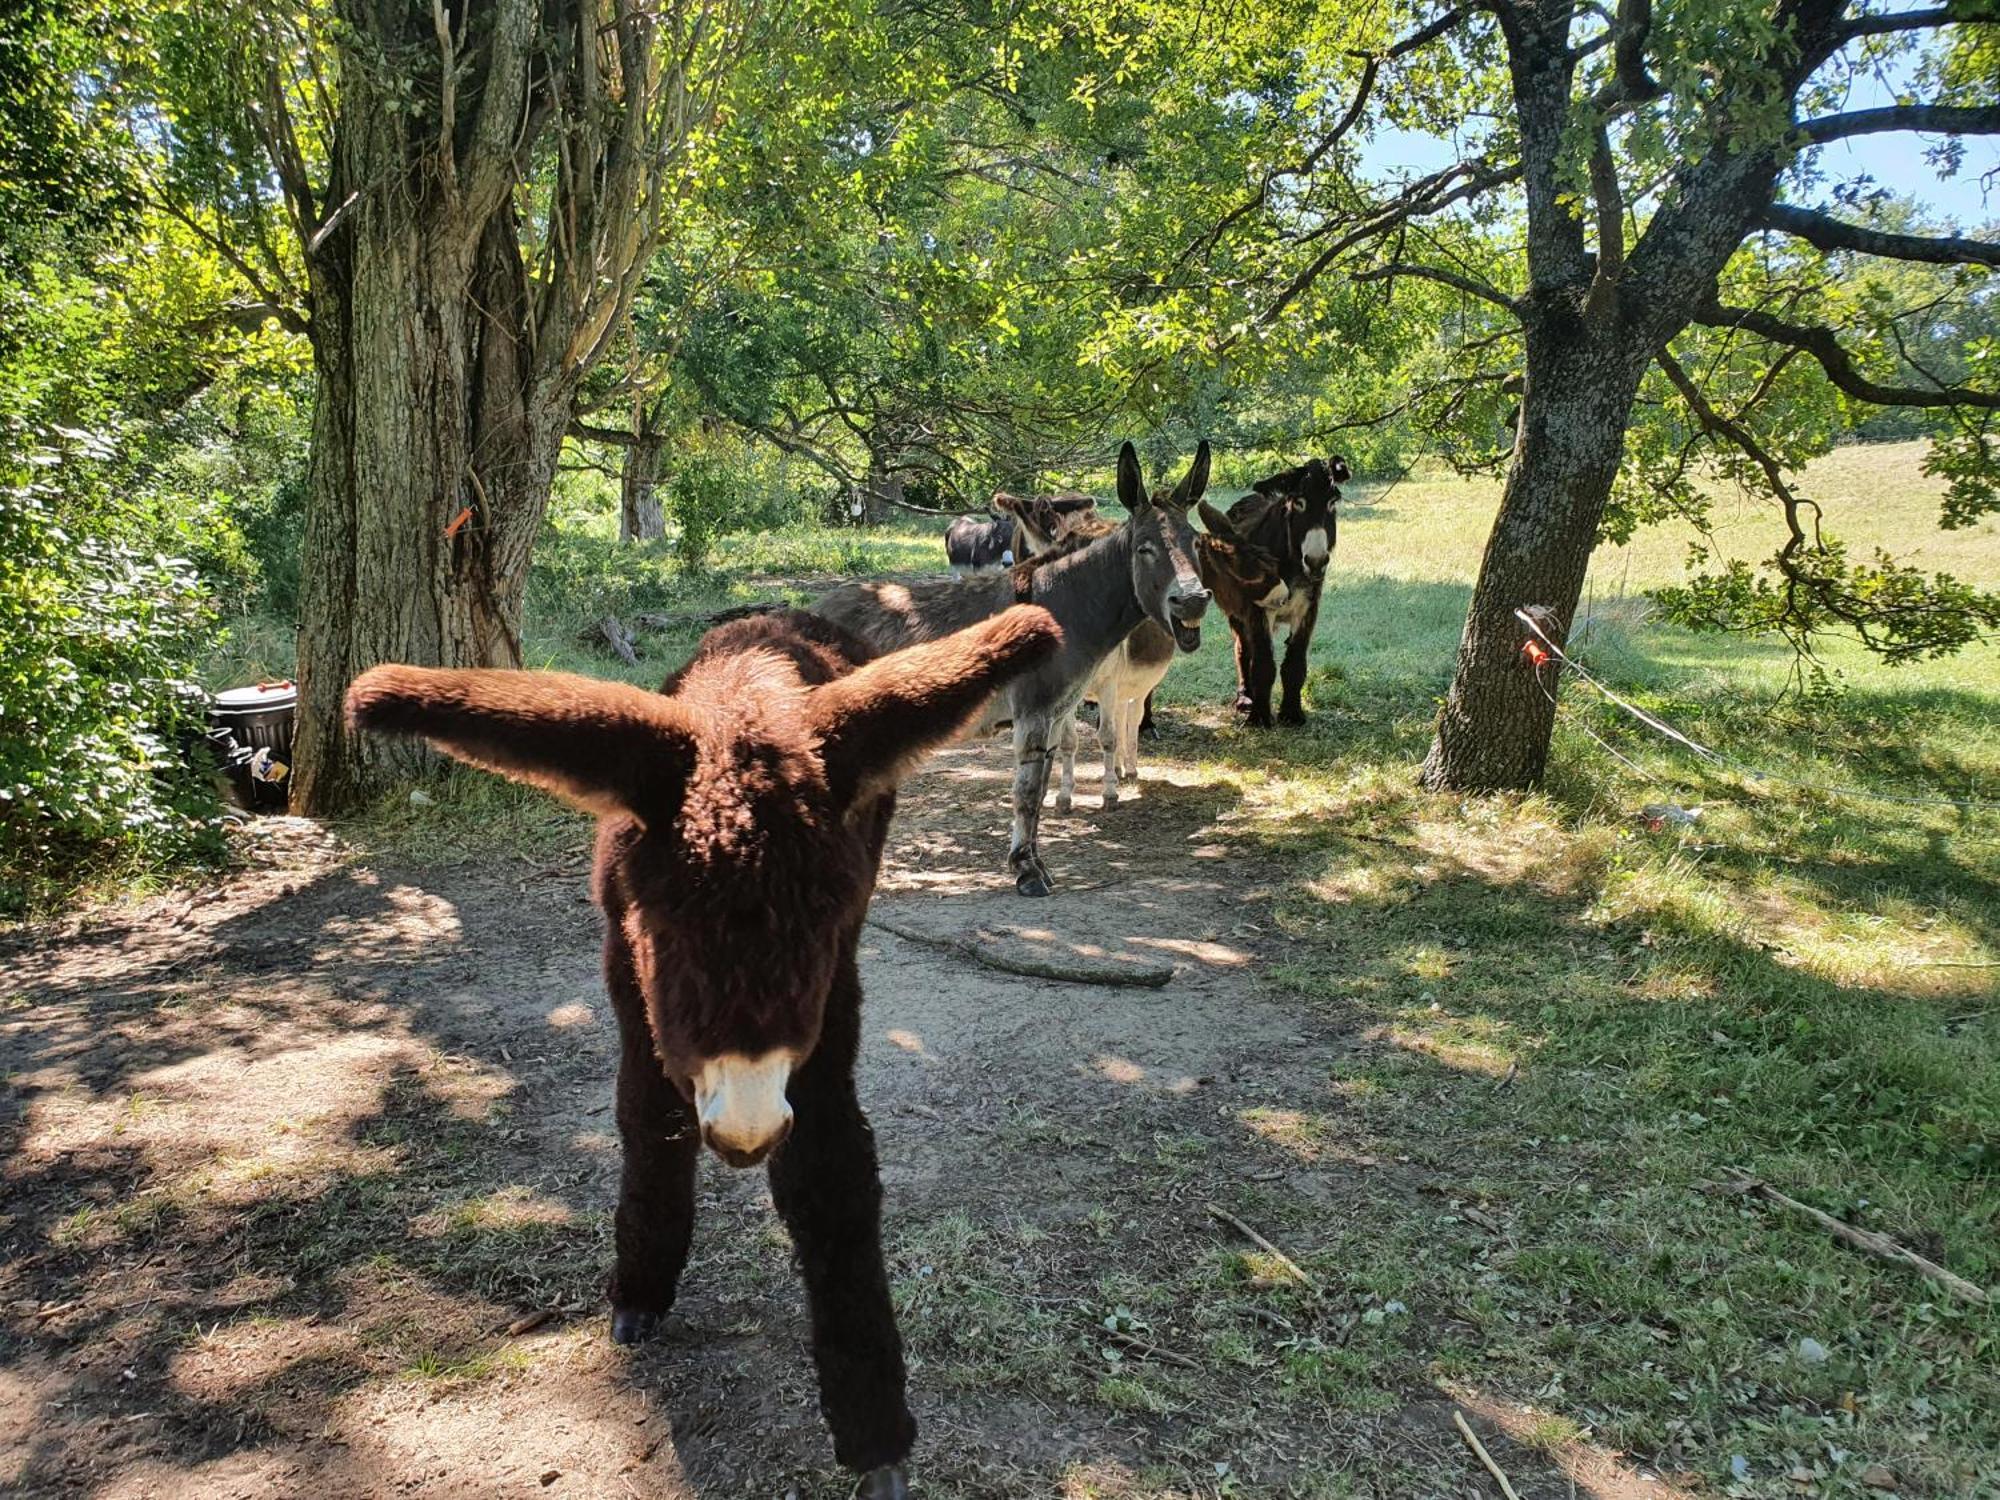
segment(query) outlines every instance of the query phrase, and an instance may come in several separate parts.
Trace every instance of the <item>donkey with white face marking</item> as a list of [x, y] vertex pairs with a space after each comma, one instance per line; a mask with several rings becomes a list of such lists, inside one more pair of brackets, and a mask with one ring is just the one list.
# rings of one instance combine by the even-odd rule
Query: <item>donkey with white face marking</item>
[[1142, 621], [1157, 624], [1181, 652], [1194, 652], [1200, 645], [1199, 623], [1211, 596], [1200, 576], [1187, 510], [1206, 485], [1210, 448], [1203, 441], [1189, 475], [1162, 501], [1147, 496], [1133, 445], [1124, 444], [1118, 462], [1118, 498], [1130, 513], [1127, 522], [1071, 552], [1019, 565], [1006, 576], [896, 583], [851, 583], [821, 598], [813, 608], [884, 648], [937, 637], [1021, 601], [1047, 607], [1064, 633], [1062, 651], [997, 696], [985, 723], [1011, 718], [1016, 762], [1010, 866], [1021, 895], [1047, 896], [1053, 880], [1038, 853], [1037, 833], [1053, 755], [1071, 729], [1087, 684], [1103, 662]]
[[[1099, 704], [1099, 735], [1104, 757], [1103, 807], [1116, 807], [1124, 783], [1138, 784], [1138, 738], [1151, 696], [1165, 675], [1174, 657], [1174, 641], [1150, 619], [1138, 626], [1100, 666], [1085, 693]], [[1212, 591], [1214, 602], [1233, 618], [1255, 607], [1275, 609], [1283, 604], [1289, 592], [1278, 556], [1254, 544], [1213, 532], [1196, 534], [1197, 560], [1203, 583]], [[1039, 556], [1054, 547], [1113, 528], [1113, 523], [1093, 514], [1069, 518], [1052, 528], [1022, 513], [1022, 533], [1031, 552]], [[1056, 810], [1068, 813], [1072, 805], [1077, 743], [1073, 728], [1061, 741], [1062, 770]]]
[[1305, 722], [1302, 696], [1311, 639], [1336, 534], [1337, 485], [1351, 477], [1347, 462], [1338, 455], [1324, 461], [1318, 459], [1261, 480], [1225, 514], [1204, 503], [1201, 514], [1211, 533], [1228, 541], [1259, 547], [1279, 557], [1287, 589], [1279, 603], [1228, 611], [1235, 640], [1239, 683], [1236, 707], [1252, 727], [1271, 727], [1271, 687], [1278, 676], [1272, 635], [1278, 626], [1288, 627], [1278, 724], [1300, 725]]
[[454, 757], [542, 787], [599, 816], [593, 888], [606, 920], [603, 968], [622, 1043], [615, 1101], [624, 1164], [615, 1222], [612, 1338], [623, 1345], [647, 1337], [674, 1302], [694, 1226], [696, 1162], [703, 1142], [734, 1168], [767, 1162], [774, 1203], [790, 1232], [808, 1295], [821, 1402], [840, 1464], [863, 1475], [857, 1494], [869, 1500], [907, 1500], [905, 1461], [915, 1438], [902, 1353], [880, 1247], [881, 1192], [873, 1137], [854, 1090], [862, 998], [855, 954], [901, 777], [925, 751], [959, 733], [1001, 685], [1055, 655], [1061, 637], [1045, 610], [1015, 607], [942, 639], [879, 658], [867, 643], [821, 617], [785, 610], [715, 628], [660, 693], [556, 672], [379, 667], [360, 676], [347, 697], [355, 727], [424, 737]]

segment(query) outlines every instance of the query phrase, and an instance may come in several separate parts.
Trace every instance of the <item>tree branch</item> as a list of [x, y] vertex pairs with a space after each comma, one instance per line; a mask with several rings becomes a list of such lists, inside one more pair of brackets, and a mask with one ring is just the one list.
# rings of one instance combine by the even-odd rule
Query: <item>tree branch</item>
[[1825, 213], [1785, 204], [1772, 204], [1764, 215], [1764, 226], [1801, 238], [1823, 251], [1846, 250], [1893, 259], [1940, 264], [1969, 264], [2000, 265], [2000, 242], [1961, 236], [1919, 236], [1881, 231], [1847, 222]]
[[1974, 22], [2000, 18], [1966, 15], [1954, 16], [1947, 5], [1921, 10], [1858, 16], [1843, 23], [1840, 30], [1843, 40], [1924, 29], [1957, 21]]
[[1231, 226], [1266, 203], [1271, 189], [1280, 178], [1301, 177], [1311, 173], [1342, 138], [1356, 125], [1371, 95], [1382, 63], [1398, 60], [1453, 31], [1474, 12], [1474, 6], [1456, 6], [1378, 54], [1349, 53], [1364, 63], [1353, 99], [1334, 126], [1295, 167], [1274, 169], [1266, 173], [1255, 192], [1187, 246], [1175, 263], [1183, 264], [1214, 247]]
[[1397, 262], [1355, 273], [1351, 279], [1356, 282], [1368, 282], [1406, 276], [1434, 281], [1456, 289], [1518, 315], [1519, 309], [1515, 300], [1482, 280], [1444, 268], [1421, 264]]
[[[1277, 297], [1258, 314], [1257, 323], [1265, 326], [1276, 320], [1287, 306], [1311, 286], [1340, 255], [1371, 238], [1379, 238], [1415, 218], [1422, 217], [1500, 185], [1516, 180], [1522, 173], [1519, 164], [1498, 167], [1469, 163], [1460, 163], [1412, 184], [1404, 193], [1343, 234], [1294, 275]], [[1315, 231], [1304, 238], [1311, 239], [1325, 231]], [[1464, 180], [1450, 186], [1461, 175]]]
[[1622, 275], [1625, 256], [1624, 225], [1624, 203], [1607, 129], [1601, 122], [1596, 127], [1589, 169], [1597, 228], [1598, 258], [1592, 291], [1594, 300], [1614, 287]]
[[1830, 329], [1791, 323], [1755, 309], [1734, 308], [1712, 303], [1697, 313], [1695, 321], [1707, 326], [1742, 330], [1784, 345], [1795, 347], [1814, 357], [1832, 383], [1848, 394], [1877, 405], [1916, 407], [1967, 406], [2000, 410], [2000, 392], [1984, 391], [1962, 386], [1939, 387], [1933, 390], [1882, 385], [1862, 375]]
[[1903, 105], [1847, 112], [1803, 121], [1796, 127], [1801, 136], [1815, 144], [1866, 134], [1900, 131], [1953, 135], [2000, 134], [2000, 107], [1983, 107], [1932, 105]]
[[567, 435], [575, 439], [625, 447], [635, 446], [638, 440], [631, 431], [604, 427], [586, 423], [580, 419], [571, 421], [567, 429]]
[[1647, 73], [1645, 51], [1653, 21], [1651, 0], [1619, 0], [1616, 16], [1611, 32], [1614, 58], [1614, 73], [1620, 99], [1633, 104], [1644, 103], [1658, 97], [1664, 89]]

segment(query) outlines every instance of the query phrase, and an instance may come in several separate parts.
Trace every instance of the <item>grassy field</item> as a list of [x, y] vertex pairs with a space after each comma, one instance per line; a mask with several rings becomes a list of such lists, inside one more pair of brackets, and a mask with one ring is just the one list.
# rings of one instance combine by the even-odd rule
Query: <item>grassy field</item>
[[[1839, 1244], [1811, 1223], [1729, 1190], [1737, 1167], [1836, 1217], [1883, 1232], [1980, 1285], [2000, 1288], [2000, 652], [1989, 642], [1952, 660], [1892, 670], [1837, 642], [1826, 649], [1836, 695], [1788, 695], [1792, 659], [1770, 643], [1691, 635], [1650, 619], [1644, 591], [1677, 578], [1686, 539], [1652, 533], [1596, 559], [1577, 652], [1607, 683], [1757, 774], [1707, 767], [1576, 683], [1567, 685], [1549, 787], [1536, 795], [1461, 802], [1413, 788], [1496, 496], [1493, 486], [1407, 479], [1385, 494], [1352, 486], [1308, 684], [1309, 729], [1252, 734], [1231, 722], [1229, 636], [1219, 625], [1162, 690], [1166, 739], [1149, 753], [1230, 794], [1214, 838], [1286, 875], [1269, 917], [1293, 941], [1267, 982], [1306, 1010], [1359, 1018], [1394, 1045], [1330, 1069], [1324, 1103], [1269, 1120], [1269, 1138], [1319, 1150], [1352, 1119], [1462, 1171], [1454, 1199], [1369, 1223], [1313, 1225], [1311, 1205], [1273, 1194], [1262, 1223], [1292, 1242], [1318, 1241], [1307, 1269], [1378, 1300], [1450, 1306], [1458, 1333], [1369, 1325], [1348, 1347], [1293, 1350], [1284, 1399], [1358, 1400], [1416, 1382], [1487, 1381], [1537, 1399], [1556, 1444], [1580, 1432], [1729, 1495], [2000, 1494], [2000, 1310], [1955, 1300], [1930, 1281]], [[694, 629], [649, 635], [637, 670], [577, 641], [595, 615], [811, 594], [841, 574], [931, 570], [942, 560], [933, 529], [886, 535], [800, 534], [725, 539], [710, 573], [687, 577], [659, 550], [620, 551], [606, 537], [566, 537], [536, 583], [532, 662], [653, 681], [683, 655]], [[1807, 476], [1837, 533], [1991, 585], [2000, 582], [2000, 529], [1934, 532], [1935, 496], [1908, 445], [1839, 452]], [[365, 836], [442, 859], [554, 836], [540, 802], [468, 779], [435, 807], [385, 804]], [[1093, 1399], [1134, 1410], [1201, 1407], [1200, 1377], [1153, 1368], [1105, 1381]], [[1725, 500], [1720, 538], [1743, 556], [1769, 550], [1774, 519]], [[1438, 1254], [1440, 1215], [1497, 1229], [1484, 1254]], [[1181, 1292], [1164, 1284], [1122, 1289], [1136, 1314]], [[1699, 810], [1693, 822], [1648, 820], [1653, 805]]]

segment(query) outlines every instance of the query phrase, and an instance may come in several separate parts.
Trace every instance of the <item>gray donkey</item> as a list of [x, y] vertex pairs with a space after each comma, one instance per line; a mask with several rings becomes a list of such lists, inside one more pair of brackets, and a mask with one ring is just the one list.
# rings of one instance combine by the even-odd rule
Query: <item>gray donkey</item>
[[1149, 497], [1132, 444], [1123, 444], [1117, 466], [1117, 496], [1130, 518], [1113, 531], [1078, 548], [1001, 573], [903, 583], [880, 581], [845, 585], [822, 598], [812, 607], [885, 651], [942, 637], [1023, 601], [1049, 609], [1063, 633], [1063, 645], [1055, 656], [995, 696], [980, 729], [1011, 719], [1016, 760], [1010, 866], [1022, 896], [1049, 895], [1053, 881], [1037, 850], [1037, 832], [1053, 754], [1072, 724], [1087, 684], [1104, 659], [1147, 619], [1166, 629], [1181, 652], [1200, 647], [1200, 620], [1212, 595], [1201, 581], [1188, 509], [1205, 492], [1210, 466], [1209, 444], [1203, 440], [1188, 474], [1163, 500]]

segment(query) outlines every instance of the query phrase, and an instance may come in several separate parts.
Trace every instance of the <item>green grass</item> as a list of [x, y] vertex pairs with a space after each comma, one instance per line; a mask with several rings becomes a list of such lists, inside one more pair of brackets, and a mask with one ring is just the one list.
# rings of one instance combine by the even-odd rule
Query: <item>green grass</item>
[[[2000, 814], [2000, 654], [1990, 642], [1952, 660], [1891, 669], [1838, 642], [1825, 652], [1843, 690], [1829, 700], [1786, 697], [1791, 658], [1766, 643], [1690, 635], [1651, 620], [1642, 591], [1677, 576], [1681, 542], [1651, 535], [1596, 559], [1579, 654], [1616, 689], [1727, 755], [1794, 783], [1711, 770], [1574, 683], [1567, 687], [1548, 788], [1533, 796], [1462, 803], [1413, 789], [1494, 498], [1491, 486], [1404, 482], [1380, 505], [1348, 508], [1308, 692], [1315, 720], [1302, 735], [1253, 735], [1226, 725], [1214, 708], [1232, 683], [1221, 641], [1168, 681], [1167, 701], [1211, 726], [1195, 747], [1204, 775], [1237, 784], [1244, 800], [1223, 836], [1294, 873], [1276, 914], [1295, 946], [1274, 979], [1303, 1004], [1361, 1021], [1384, 1046], [1335, 1070], [1328, 1100], [1354, 1106], [1418, 1161], [1442, 1168], [1501, 1236], [1427, 1212], [1393, 1213], [1341, 1238], [1328, 1268], [1468, 1318], [1479, 1332], [1470, 1352], [1433, 1337], [1370, 1368], [1425, 1367], [1532, 1395], [1610, 1444], [1700, 1472], [1733, 1495], [1796, 1493], [1782, 1476], [1839, 1452], [1890, 1465], [1909, 1494], [1993, 1493], [2000, 1471], [2000, 1317], [1840, 1244], [1806, 1221], [1717, 1189], [1735, 1165], [1836, 1216], [1886, 1233], [1979, 1284], [2000, 1287]], [[1837, 453], [1808, 478], [1856, 543], [1896, 545], [1969, 579], [2000, 584], [2000, 534], [1992, 523], [1946, 537], [1929, 530], [1936, 503], [1907, 446]], [[1298, 1151], [1327, 1133], [1327, 1121], [1308, 1108], [1246, 1124]], [[1730, 514], [1723, 535], [1751, 555], [1769, 543], [1769, 518]], [[1636, 813], [1653, 802], [1701, 807], [1698, 823], [1652, 832]], [[1837, 785], [1917, 799], [1982, 799], [1986, 811], [1828, 794]], [[1321, 1353], [1294, 1356], [1300, 1381], [1334, 1379]], [[1833, 1464], [1824, 1494], [1863, 1492]], [[1802, 1361], [1801, 1338], [1827, 1352]]]
[[[1082, 1257], [1122, 1231], [1109, 1209], [1046, 1232], [949, 1220], [901, 1227], [892, 1270], [921, 1379], [944, 1389], [1007, 1392], [1187, 1426], [1176, 1461], [1225, 1448], [1256, 1402], [1367, 1417], [1432, 1387], [1501, 1392], [1539, 1413], [1517, 1440], [1558, 1449], [1581, 1433], [1736, 1496], [1795, 1495], [1794, 1468], [1825, 1470], [1816, 1494], [1861, 1495], [1861, 1468], [1889, 1465], [1904, 1495], [2000, 1494], [2000, 1310], [1958, 1303], [1918, 1276], [1839, 1244], [1808, 1221], [1725, 1190], [1734, 1166], [1834, 1215], [1883, 1232], [1977, 1283], [2000, 1288], [2000, 813], [1949, 806], [1950, 799], [2000, 800], [2000, 648], [1990, 641], [1949, 660], [1892, 669], [1839, 641], [1824, 652], [1839, 692], [1800, 699], [1788, 653], [1768, 642], [1689, 634], [1654, 619], [1645, 590], [1678, 579], [1687, 537], [1653, 532], [1597, 556], [1576, 651], [1609, 685], [1735, 760], [1786, 781], [1707, 767], [1574, 682], [1566, 686], [1547, 787], [1528, 796], [1463, 801], [1414, 788], [1498, 491], [1493, 485], [1410, 479], [1386, 492], [1351, 486], [1309, 680], [1306, 731], [1252, 734], [1231, 722], [1229, 634], [1217, 623], [1160, 694], [1174, 735], [1149, 753], [1241, 795], [1214, 832], [1282, 889], [1269, 918], [1292, 942], [1266, 979], [1292, 1003], [1373, 1039], [1331, 1065], [1320, 1096], [1273, 1101], [1236, 1122], [1286, 1159], [1310, 1162], [1356, 1135], [1451, 1182], [1445, 1198], [1373, 1198], [1365, 1215], [1334, 1215], [1277, 1187], [1253, 1191], [1257, 1219], [1355, 1310], [1343, 1341], [1303, 1332], [1273, 1359], [1250, 1314], [1297, 1311], [1255, 1256], [1224, 1254], [1106, 1284], [1074, 1306], [1038, 1296], [1037, 1261], [1073, 1241]], [[577, 639], [592, 618], [814, 594], [836, 576], [941, 567], [936, 527], [725, 538], [706, 573], [686, 573], [663, 548], [619, 549], [604, 536], [569, 535], [543, 554], [527, 634], [530, 663], [653, 682], [685, 656], [699, 627], [646, 634], [636, 670]], [[1903, 445], [1841, 451], [1806, 476], [1838, 535], [2000, 586], [2000, 526], [1936, 533], [1936, 491]], [[537, 797], [468, 775], [444, 784], [429, 807], [385, 801], [363, 835], [431, 859], [512, 845], [539, 856], [581, 842], [585, 826]], [[1101, 1334], [1105, 1317], [1157, 1320], [1163, 1306], [1189, 1310], [1207, 1375], [1123, 1357]], [[1131, 1192], [1163, 1199], [1204, 1168], [1200, 1147], [1165, 1138], [1124, 1160]], [[1723, 545], [1753, 558], [1770, 549], [1774, 519], [1730, 497], [1717, 506]], [[995, 1148], [1032, 1154], [1057, 1126], [1028, 1112], [1001, 1121]], [[1649, 828], [1639, 809], [1661, 803], [1702, 809], [1694, 824]], [[511, 1236], [461, 1225], [446, 1243], [484, 1242]], [[1834, 795], [1842, 786], [1928, 803]]]

